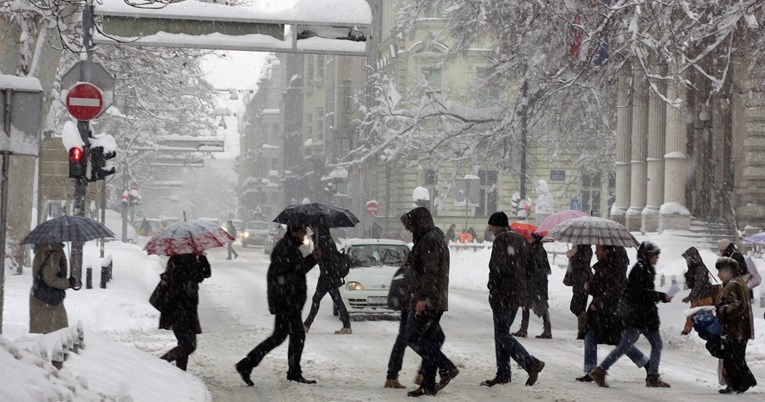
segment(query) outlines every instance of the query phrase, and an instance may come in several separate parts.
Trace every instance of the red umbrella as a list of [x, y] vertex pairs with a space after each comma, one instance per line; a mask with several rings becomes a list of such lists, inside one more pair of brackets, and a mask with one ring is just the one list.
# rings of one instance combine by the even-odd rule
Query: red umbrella
[[154, 235], [143, 249], [149, 254], [171, 256], [181, 254], [200, 254], [206, 249], [224, 246], [227, 242], [235, 240], [222, 227], [209, 222], [194, 221], [190, 222], [176, 222], [166, 227]]
[[535, 225], [525, 222], [513, 222], [510, 226], [511, 229], [517, 233], [525, 237], [531, 237], [532, 234], [538, 231], [537, 227]]
[[551, 215], [544, 219], [540, 225], [537, 229], [539, 233], [548, 232], [556, 226], [561, 223], [568, 220], [585, 216], [589, 216], [589, 213], [583, 211], [573, 210], [568, 210], [557, 213]]

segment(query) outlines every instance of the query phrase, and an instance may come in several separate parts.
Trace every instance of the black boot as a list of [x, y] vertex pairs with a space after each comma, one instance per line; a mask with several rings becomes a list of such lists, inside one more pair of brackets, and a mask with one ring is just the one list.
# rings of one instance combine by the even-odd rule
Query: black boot
[[481, 386], [493, 387], [493, 386], [497, 385], [506, 384], [511, 382], [510, 379], [504, 379], [496, 377], [495, 378], [481, 382]]
[[237, 371], [240, 375], [243, 381], [249, 386], [253, 386], [254, 384], [251, 379], [250, 376], [252, 369], [249, 365], [247, 359], [245, 358], [236, 363], [235, 367]]
[[292, 381], [303, 384], [315, 384], [318, 383], [314, 380], [309, 380], [305, 378], [301, 375], [292, 376], [288, 375], [287, 380]]

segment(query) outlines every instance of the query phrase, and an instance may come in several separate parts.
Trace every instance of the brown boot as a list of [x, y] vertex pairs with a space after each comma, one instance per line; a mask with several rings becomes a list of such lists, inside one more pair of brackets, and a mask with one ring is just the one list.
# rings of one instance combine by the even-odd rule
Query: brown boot
[[397, 378], [394, 379], [387, 379], [385, 383], [384, 388], [403, 389], [407, 388], [399, 382]]
[[423, 375], [419, 373], [415, 376], [414, 380], [414, 384], [420, 386], [423, 380]]
[[672, 386], [671, 385], [661, 380], [660, 376], [657, 374], [648, 374], [646, 378], [646, 387], [659, 388], [669, 388]]
[[599, 367], [598, 367], [590, 371], [588, 375], [597, 385], [601, 387], [608, 388], [609, 386], [605, 378], [607, 376], [607, 372]]
[[522, 338], [526, 338], [527, 336], [527, 331], [524, 329], [522, 328], [512, 334], [513, 336]]

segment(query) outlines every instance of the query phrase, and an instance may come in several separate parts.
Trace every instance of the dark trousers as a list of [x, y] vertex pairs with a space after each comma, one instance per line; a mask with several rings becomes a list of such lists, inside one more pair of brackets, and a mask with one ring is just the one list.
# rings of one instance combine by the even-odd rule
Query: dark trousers
[[435, 391], [436, 387], [435, 379], [436, 373], [439, 368], [444, 372], [448, 372], [457, 368], [441, 351], [441, 347], [445, 340], [445, 336], [440, 326], [440, 320], [444, 311], [427, 310], [417, 315], [413, 310], [409, 312], [406, 324], [406, 344], [422, 357], [422, 369], [423, 381], [420, 386], [425, 389]]
[[227, 250], [228, 254], [227, 259], [232, 259], [232, 254], [234, 257], [238, 257], [238, 253], [234, 250], [233, 245], [234, 242], [233, 241], [229, 241], [227, 245]]
[[177, 367], [185, 371], [187, 369], [188, 359], [191, 354], [196, 350], [196, 331], [193, 329], [179, 328], [173, 327], [173, 332], [177, 340], [178, 345], [166, 353], [161, 358], [170, 362], [175, 361]]
[[726, 382], [730, 388], [737, 392], [743, 392], [756, 385], [757, 381], [750, 370], [745, 359], [748, 340], [726, 339], [723, 342], [723, 371]]
[[[530, 308], [526, 307], [522, 307], [522, 320], [520, 330], [524, 332], [528, 331], [528, 327], [530, 319]], [[543, 334], [551, 334], [551, 323], [550, 318], [549, 309], [545, 309], [543, 314], [541, 316], [543, 320]]]
[[529, 354], [526, 350], [515, 338], [511, 333], [511, 327], [518, 310], [517, 306], [512, 308], [492, 309], [493, 316], [495, 343], [495, 351], [497, 363], [497, 372], [496, 376], [498, 379], [511, 381], [511, 374], [510, 359], [515, 360], [521, 367], [527, 371], [531, 370], [538, 360]]
[[262, 360], [269, 352], [283, 343], [289, 335], [288, 358], [288, 378], [295, 378], [302, 375], [300, 363], [304, 346], [305, 334], [301, 318], [301, 314], [299, 310], [288, 310], [290, 311], [280, 312], [275, 315], [275, 326], [273, 334], [248, 353], [247, 357], [243, 361], [243, 368], [251, 370], [252, 368], [257, 367]]
[[402, 310], [401, 313], [400, 323], [398, 333], [391, 352], [388, 364], [387, 380], [397, 379], [399, 373], [402, 368], [405, 351], [407, 346], [405, 334], [406, 336], [407, 319], [409, 314], [409, 310]]
[[328, 293], [337, 309], [340, 319], [343, 324], [343, 327], [347, 328], [351, 327], [349, 315], [338, 288], [334, 286], [331, 282], [320, 279], [317, 284], [317, 287], [313, 297], [311, 309], [303, 324], [309, 328], [312, 324], [318, 312], [322, 298]]

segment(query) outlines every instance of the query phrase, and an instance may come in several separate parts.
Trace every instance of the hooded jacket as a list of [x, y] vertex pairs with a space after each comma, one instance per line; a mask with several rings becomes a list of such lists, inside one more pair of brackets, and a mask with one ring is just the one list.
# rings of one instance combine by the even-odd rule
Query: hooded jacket
[[626, 307], [626, 312], [622, 316], [625, 326], [644, 331], [658, 331], [660, 322], [657, 303], [666, 299], [666, 293], [655, 291], [655, 267], [650, 264], [650, 257], [659, 250], [652, 244], [648, 242], [643, 242], [638, 249], [637, 256], [637, 261], [630, 272], [627, 282], [622, 302]]
[[709, 271], [702, 259], [698, 251], [695, 247], [691, 247], [682, 254], [686, 261], [688, 268], [684, 275], [686, 283], [691, 290], [689, 296], [691, 300], [700, 300], [715, 296], [714, 286], [709, 282]]
[[525, 307], [528, 302], [527, 265], [533, 262], [528, 242], [520, 235], [505, 228], [494, 239], [489, 267], [489, 278], [487, 286], [489, 290], [489, 301], [492, 309], [499, 309]]
[[[34, 250], [35, 255], [32, 270], [32, 279], [37, 278], [38, 272], [42, 271], [42, 278], [45, 285], [58, 289], [67, 289], [71, 286], [67, 276], [67, 261], [63, 243], [53, 244], [36, 244]], [[30, 290], [30, 307], [30, 333], [49, 333], [68, 326], [68, 316], [63, 301], [56, 305], [50, 305], [36, 298]]]
[[418, 301], [427, 301], [427, 310], [448, 311], [448, 296], [450, 259], [448, 247], [443, 232], [435, 226], [432, 216], [427, 208], [418, 207], [401, 216], [401, 220], [405, 227], [413, 233], [414, 246], [411, 253], [410, 287], [411, 293], [410, 307], [413, 311]]
[[748, 273], [747, 265], [745, 259], [743, 255], [736, 247], [735, 243], [731, 242], [722, 253], [722, 256], [731, 258], [735, 260], [738, 264], [738, 269], [737, 276], [744, 275]]
[[612, 248], [606, 258], [597, 262], [593, 267], [594, 272], [589, 291], [592, 296], [591, 306], [595, 306], [594, 310], [589, 307], [587, 311], [588, 325], [597, 335], [598, 343], [615, 344], [619, 341], [623, 327], [620, 321], [616, 316], [616, 310], [623, 292], [626, 279], [621, 264], [619, 253], [615, 252], [617, 248]]
[[307, 296], [307, 289], [306, 274], [316, 265], [317, 261], [311, 254], [304, 258], [299, 248], [301, 243], [288, 232], [276, 245], [271, 255], [271, 262], [267, 275], [267, 291], [269, 310], [271, 314], [290, 312], [299, 315], [304, 306]]

